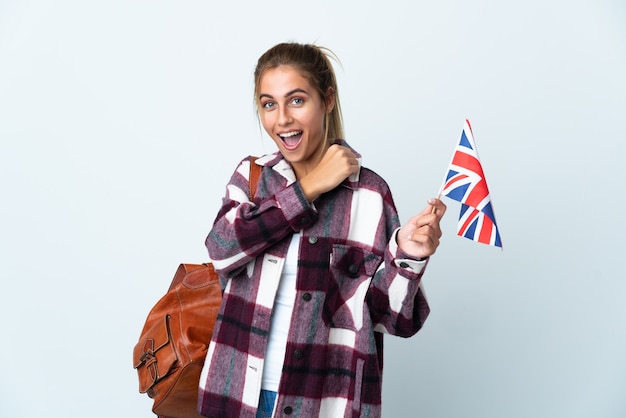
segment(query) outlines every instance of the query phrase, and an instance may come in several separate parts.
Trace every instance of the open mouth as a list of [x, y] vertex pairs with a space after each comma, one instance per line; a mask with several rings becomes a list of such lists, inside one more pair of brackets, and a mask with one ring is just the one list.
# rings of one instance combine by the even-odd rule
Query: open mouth
[[292, 150], [296, 148], [299, 144], [302, 138], [302, 131], [293, 131], [286, 133], [282, 133], [278, 135], [281, 139], [288, 150]]

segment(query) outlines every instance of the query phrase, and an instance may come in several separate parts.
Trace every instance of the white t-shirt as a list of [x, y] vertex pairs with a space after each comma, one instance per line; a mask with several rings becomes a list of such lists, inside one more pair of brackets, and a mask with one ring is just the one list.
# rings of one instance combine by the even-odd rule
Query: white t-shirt
[[299, 248], [300, 234], [297, 233], [293, 235], [287, 254], [284, 267], [278, 287], [273, 309], [268, 343], [265, 355], [262, 384], [262, 389], [270, 391], [277, 392], [280, 380], [285, 355], [287, 339], [296, 295], [296, 279]]

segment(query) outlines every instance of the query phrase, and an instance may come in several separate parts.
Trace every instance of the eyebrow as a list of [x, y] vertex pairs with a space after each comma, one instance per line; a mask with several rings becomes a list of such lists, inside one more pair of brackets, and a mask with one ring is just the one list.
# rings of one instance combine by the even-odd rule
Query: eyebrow
[[[289, 97], [297, 93], [303, 93], [307, 95], [311, 95], [305, 90], [300, 88], [295, 89], [288, 92], [284, 95], [285, 98]], [[259, 95], [259, 99], [264, 98], [274, 99], [274, 97], [268, 94], [264, 93], [263, 93]]]

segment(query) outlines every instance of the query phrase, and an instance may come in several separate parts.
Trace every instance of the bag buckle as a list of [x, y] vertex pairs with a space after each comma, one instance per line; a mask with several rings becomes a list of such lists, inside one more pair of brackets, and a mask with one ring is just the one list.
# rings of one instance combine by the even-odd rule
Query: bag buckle
[[153, 384], [157, 381], [159, 377], [157, 363], [157, 359], [154, 355], [154, 340], [149, 338], [144, 346], [143, 353], [140, 358], [140, 364], [144, 364], [148, 371]]

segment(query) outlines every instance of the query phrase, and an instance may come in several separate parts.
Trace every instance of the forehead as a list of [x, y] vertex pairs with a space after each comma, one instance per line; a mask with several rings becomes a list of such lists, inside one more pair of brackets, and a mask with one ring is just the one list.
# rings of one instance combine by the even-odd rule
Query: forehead
[[315, 90], [308, 79], [295, 67], [282, 65], [278, 67], [265, 70], [259, 79], [258, 94], [281, 95], [296, 89], [304, 90], [310, 94]]

